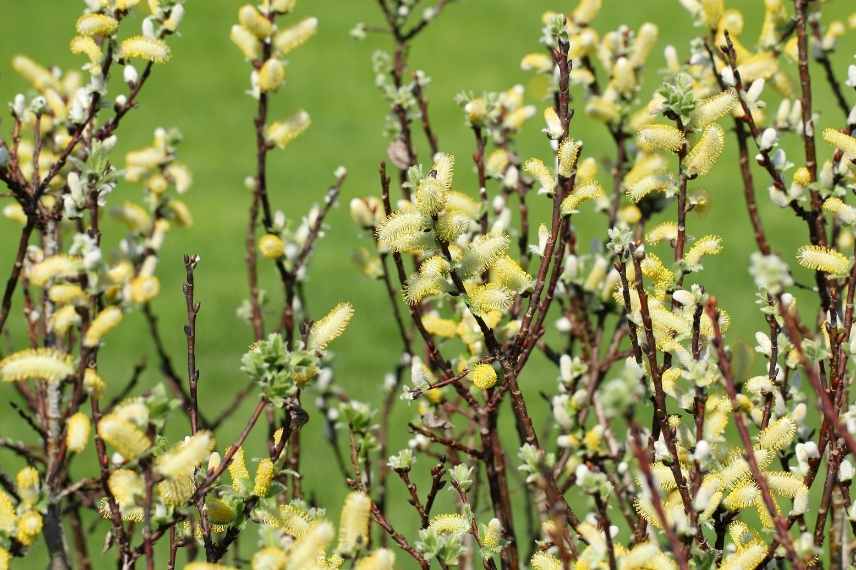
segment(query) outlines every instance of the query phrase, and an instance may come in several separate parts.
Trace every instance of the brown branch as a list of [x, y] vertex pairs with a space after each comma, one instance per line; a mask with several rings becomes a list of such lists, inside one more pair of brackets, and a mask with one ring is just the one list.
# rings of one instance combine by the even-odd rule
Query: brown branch
[[187, 370], [189, 387], [190, 407], [189, 412], [191, 428], [191, 433], [195, 434], [199, 428], [198, 391], [199, 370], [196, 365], [196, 321], [200, 308], [200, 304], [194, 301], [194, 272], [199, 260], [198, 256], [184, 255], [186, 278], [183, 288], [185, 299], [187, 315], [187, 323], [184, 329], [187, 343]]
[[20, 277], [30, 237], [34, 228], [35, 224], [32, 216], [28, 216], [28, 219], [21, 233], [14, 262], [5, 286], [2, 302], [0, 306], [0, 334], [2, 334], [4, 328], [11, 309], [12, 299]]

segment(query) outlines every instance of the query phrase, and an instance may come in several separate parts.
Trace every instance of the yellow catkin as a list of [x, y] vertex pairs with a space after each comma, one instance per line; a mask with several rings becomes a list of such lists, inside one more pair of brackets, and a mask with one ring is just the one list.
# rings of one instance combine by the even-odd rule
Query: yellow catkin
[[313, 17], [306, 19], [292, 27], [284, 29], [276, 34], [273, 41], [274, 45], [281, 55], [285, 55], [304, 44], [307, 41], [317, 32], [318, 24], [318, 19]]
[[82, 452], [86, 447], [88, 443], [91, 431], [91, 422], [88, 416], [82, 412], [78, 412], [69, 418], [66, 425], [66, 443], [68, 450], [77, 453]]
[[677, 224], [670, 222], [663, 222], [652, 229], [646, 236], [646, 240], [648, 243], [655, 244], [661, 241], [669, 241], [677, 239]]
[[374, 551], [368, 556], [361, 559], [355, 566], [355, 570], [393, 570], [395, 563], [395, 555], [392, 550], [380, 548]]
[[691, 120], [695, 128], [703, 128], [725, 116], [734, 109], [738, 101], [736, 92], [733, 90], [726, 90], [699, 103], [692, 115]]
[[761, 52], [757, 54], [747, 58], [738, 65], [737, 69], [744, 83], [748, 85], [758, 79], [767, 79], [775, 74], [778, 70], [778, 65], [776, 57], [772, 52]]
[[287, 556], [284, 550], [276, 547], [266, 547], [259, 551], [253, 556], [252, 563], [252, 570], [285, 570], [287, 562]]
[[572, 18], [575, 23], [580, 24], [588, 24], [597, 16], [602, 6], [602, 0], [581, 0], [572, 13]]
[[501, 522], [495, 518], [489, 521], [482, 534], [481, 539], [482, 545], [487, 549], [493, 550], [498, 548], [502, 545], [503, 537], [503, 528]]
[[177, 506], [182, 505], [191, 498], [195, 490], [195, 485], [192, 476], [186, 476], [173, 479], [167, 479], [158, 483], [157, 488], [158, 495], [164, 503], [170, 506]]
[[454, 320], [441, 318], [437, 313], [430, 313], [422, 317], [422, 323], [425, 328], [430, 334], [444, 338], [453, 338], [456, 334], [457, 324]]
[[497, 373], [493, 366], [489, 364], [478, 364], [471, 370], [469, 374], [474, 386], [481, 390], [487, 390], [493, 387], [497, 381]]
[[12, 66], [15, 71], [25, 79], [31, 83], [33, 87], [40, 91], [50, 86], [56, 86], [57, 80], [50, 71], [26, 56], [16, 55], [12, 61]]
[[307, 342], [307, 347], [312, 350], [324, 350], [328, 344], [337, 338], [344, 332], [351, 320], [354, 314], [353, 306], [349, 303], [340, 303], [332, 309], [321, 319], [312, 325]]
[[265, 17], [252, 5], [246, 4], [239, 9], [238, 18], [241, 25], [259, 38], [267, 38], [273, 33], [274, 27], [271, 21]]
[[639, 202], [647, 196], [655, 192], [663, 192], [668, 189], [672, 182], [671, 178], [667, 176], [655, 175], [649, 175], [636, 180], [625, 181], [628, 196], [635, 202]]
[[493, 264], [490, 270], [490, 281], [495, 282], [510, 290], [520, 293], [530, 288], [534, 282], [532, 278], [514, 259], [507, 255], [498, 258]]
[[28, 349], [14, 353], [0, 361], [0, 378], [6, 382], [13, 382], [31, 379], [49, 382], [57, 382], [75, 373], [71, 357], [54, 349]]
[[828, 128], [823, 131], [823, 138], [829, 143], [833, 145], [851, 157], [856, 157], [856, 138], [853, 137], [831, 128]]
[[80, 302], [86, 300], [86, 295], [81, 287], [75, 284], [59, 284], [51, 287], [48, 292], [49, 299], [53, 302], [61, 305]]
[[253, 495], [261, 497], [265, 497], [269, 491], [274, 474], [274, 464], [272, 460], [268, 458], [264, 458], [258, 464], [254, 481]]
[[232, 482], [233, 490], [240, 494], [246, 493], [249, 483], [249, 473], [246, 466], [245, 457], [245, 453], [243, 448], [238, 448], [229, 465], [228, 469]]
[[685, 259], [689, 265], [695, 265], [699, 263], [702, 257], [709, 255], [715, 255], [720, 253], [722, 249], [722, 240], [719, 236], [711, 235], [707, 235], [697, 240], [692, 246], [686, 254]]
[[30, 268], [28, 272], [28, 277], [31, 283], [39, 287], [45, 286], [47, 282], [53, 279], [62, 279], [76, 276], [81, 269], [81, 264], [79, 259], [63, 255], [56, 255], [47, 258]]
[[233, 25], [230, 32], [230, 39], [241, 51], [247, 59], [253, 60], [259, 57], [261, 47], [261, 43], [257, 37], [248, 29], [240, 25]]
[[21, 225], [25, 225], [27, 220], [27, 216], [20, 204], [15, 203], [9, 204], [3, 207], [2, 214], [4, 217]]
[[484, 316], [493, 311], [505, 312], [510, 308], [513, 301], [513, 294], [507, 289], [499, 285], [492, 283], [486, 285], [482, 285], [472, 288], [469, 292], [469, 300], [470, 306], [474, 313], [480, 316]]
[[537, 552], [531, 557], [530, 564], [533, 570], [562, 570], [562, 562], [555, 557], [545, 552]]
[[157, 297], [160, 291], [160, 283], [158, 278], [153, 275], [140, 275], [132, 280], [129, 285], [130, 297], [131, 301], [137, 304], [143, 304]]
[[106, 384], [93, 368], [87, 368], [84, 374], [84, 383], [83, 381], [84, 388], [87, 392], [95, 397], [99, 397], [106, 386]]
[[280, 148], [284, 148], [308, 129], [311, 124], [311, 119], [308, 113], [301, 111], [285, 121], [272, 122], [265, 130], [266, 141]]
[[26, 546], [31, 545], [39, 535], [43, 527], [43, 518], [38, 512], [31, 510], [20, 515], [17, 521], [16, 536], [17, 540]]
[[715, 124], [710, 124], [704, 130], [698, 141], [686, 157], [685, 166], [687, 173], [691, 176], [703, 176], [708, 174], [716, 164], [722, 153], [724, 146], [724, 132], [722, 128]]
[[146, 435], [132, 423], [113, 414], [109, 414], [101, 419], [98, 424], [98, 433], [101, 438], [117, 450], [125, 459], [132, 460], [146, 452], [152, 444]]
[[509, 244], [509, 240], [508, 236], [502, 235], [486, 235], [482, 236], [477, 236], [470, 244], [466, 251], [461, 264], [463, 273], [467, 277], [478, 275], [489, 269], [495, 262], [499, 258], [506, 252]]
[[16, 475], [16, 488], [20, 501], [25, 505], [33, 505], [39, 500], [40, 485], [39, 474], [37, 470], [31, 466], [27, 466], [20, 470]]
[[200, 431], [173, 447], [158, 458], [155, 464], [156, 471], [165, 477], [173, 479], [189, 475], [201, 464], [207, 460], [214, 446], [214, 440], [212, 434], [207, 431]]
[[258, 240], [258, 248], [260, 253], [267, 259], [279, 259], [285, 254], [285, 245], [283, 241], [279, 236], [271, 234], [266, 234]]
[[165, 63], [171, 58], [171, 52], [169, 46], [161, 40], [144, 36], [134, 36], [123, 41], [120, 48], [120, 57], [124, 59], [140, 59], [154, 63]]
[[95, 63], [101, 60], [103, 54], [101, 49], [97, 44], [93, 38], [86, 36], [76, 36], [70, 41], [69, 48], [72, 54], [81, 54], [86, 55], [90, 62]]
[[119, 505], [124, 510], [136, 506], [137, 497], [143, 496], [145, 492], [145, 483], [141, 475], [130, 469], [119, 469], [112, 472], [108, 481], [108, 485], [111, 493]]
[[83, 36], [89, 36], [102, 37], [110, 35], [118, 29], [118, 21], [111, 17], [101, 14], [85, 14], [79, 18], [76, 24], [76, 28], [78, 33]]
[[263, 65], [259, 71], [258, 80], [259, 90], [264, 93], [274, 91], [280, 87], [285, 80], [285, 68], [281, 61], [277, 59], [270, 59]]
[[683, 134], [680, 130], [673, 126], [660, 124], [651, 124], [644, 127], [638, 131], [637, 138], [639, 145], [642, 149], [647, 151], [662, 150], [668, 150], [674, 152], [678, 152], [686, 142]]
[[772, 451], [778, 451], [788, 446], [796, 433], [797, 425], [792, 418], [785, 416], [770, 423], [758, 436], [758, 444], [763, 448]]
[[84, 346], [91, 347], [98, 345], [106, 334], [116, 327], [122, 321], [123, 315], [122, 311], [118, 307], [110, 306], [101, 311], [92, 322], [84, 337]]
[[524, 172], [536, 180], [541, 186], [541, 192], [550, 193], [555, 189], [556, 181], [551, 171], [541, 160], [534, 158], [530, 158], [524, 163], [523, 168]]
[[468, 531], [469, 525], [467, 518], [460, 514], [456, 513], [450, 514], [440, 514], [433, 517], [430, 522], [429, 529], [439, 534], [462, 535]]
[[371, 499], [364, 492], [351, 492], [346, 498], [341, 513], [339, 529], [339, 540], [337, 548], [337, 552], [345, 554], [351, 554], [364, 547], [368, 540], [369, 520], [372, 503]]
[[539, 53], [531, 53], [526, 55], [522, 58], [520, 66], [522, 71], [535, 71], [539, 73], [548, 73], [552, 71], [554, 64], [552, 59], [547, 54]]
[[557, 155], [559, 167], [558, 172], [561, 177], [568, 178], [572, 175], [573, 171], [576, 167], [581, 145], [579, 142], [569, 139], [565, 139], [560, 146]]
[[4, 491], [0, 490], [0, 531], [10, 534], [14, 532], [16, 521], [16, 510], [15, 505], [11, 497]]
[[754, 570], [765, 559], [768, 546], [759, 541], [754, 541], [737, 550], [734, 554], [727, 555], [718, 570]]
[[797, 255], [797, 259], [800, 265], [806, 268], [827, 273], [836, 276], [841, 276], [846, 275], [850, 267], [851, 263], [850, 259], [843, 254], [835, 250], [821, 246], [807, 245], [800, 248]]
[[314, 568], [319, 557], [323, 554], [326, 547], [332, 540], [334, 536], [334, 530], [332, 524], [326, 521], [323, 521], [312, 524], [295, 543], [291, 549], [287, 565], [285, 570], [305, 570], [309, 568]]
[[604, 194], [602, 187], [595, 181], [591, 181], [577, 186], [572, 193], [563, 200], [560, 206], [562, 215], [569, 215], [578, 212], [581, 205], [591, 200], [595, 200], [601, 198]]

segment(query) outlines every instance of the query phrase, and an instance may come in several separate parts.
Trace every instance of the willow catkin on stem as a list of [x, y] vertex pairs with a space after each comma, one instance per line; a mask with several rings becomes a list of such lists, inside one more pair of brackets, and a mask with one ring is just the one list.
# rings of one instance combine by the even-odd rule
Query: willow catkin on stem
[[317, 32], [318, 24], [317, 18], [312, 17], [304, 20], [294, 26], [285, 29], [277, 33], [274, 38], [273, 43], [275, 47], [281, 55], [285, 55], [298, 48], [310, 39]]
[[691, 116], [691, 122], [695, 128], [703, 128], [727, 115], [735, 108], [738, 102], [737, 94], [733, 89], [729, 89], [711, 97], [699, 103]]
[[87, 56], [91, 63], [98, 63], [101, 59], [103, 54], [101, 49], [93, 38], [88, 36], [76, 36], [70, 41], [69, 46], [71, 53], [76, 54], [82, 54]]
[[668, 150], [672, 152], [678, 152], [686, 142], [683, 133], [678, 129], [672, 125], [654, 124], [643, 126], [637, 133], [637, 140], [641, 148], [649, 152], [656, 150]]
[[246, 466], [244, 449], [242, 447], [237, 450], [228, 466], [228, 470], [232, 483], [233, 490], [237, 493], [242, 495], [246, 493], [249, 485], [249, 473]]
[[334, 534], [334, 530], [333, 525], [326, 521], [321, 521], [311, 525], [309, 529], [296, 541], [290, 552], [286, 570], [303, 570], [314, 567], [317, 560], [324, 552], [328, 544], [333, 540]]
[[308, 113], [304, 111], [300, 111], [285, 121], [273, 122], [265, 129], [265, 137], [267, 141], [281, 149], [284, 148], [308, 129], [311, 124], [311, 119]]
[[800, 248], [797, 255], [797, 260], [803, 267], [837, 276], [841, 276], [846, 275], [850, 267], [851, 261], [848, 257], [833, 249], [821, 246], [807, 245]]
[[154, 38], [143, 36], [135, 36], [123, 41], [120, 48], [120, 56], [124, 59], [139, 59], [153, 63], [166, 63], [171, 58], [171, 51], [168, 45], [164, 41]]
[[35, 286], [42, 287], [46, 285], [51, 279], [64, 279], [74, 277], [78, 275], [82, 268], [82, 264], [80, 259], [64, 255], [54, 255], [43, 260], [29, 269], [28, 274], [29, 281]]
[[469, 376], [474, 386], [480, 390], [486, 391], [494, 386], [497, 380], [497, 374], [495, 369], [489, 364], [478, 364], [470, 371]]
[[78, 412], [70, 417], [67, 422], [66, 429], [66, 444], [69, 451], [78, 453], [84, 450], [88, 442], [91, 431], [91, 422], [88, 416], [82, 412]]
[[823, 131], [823, 136], [824, 140], [833, 145], [851, 157], [856, 157], [856, 138], [831, 128], [828, 128]]
[[186, 439], [169, 450], [158, 458], [155, 464], [156, 471], [165, 477], [172, 479], [186, 476], [193, 472], [198, 466], [207, 460], [214, 446], [214, 440], [212, 434], [206, 431], [200, 431]]
[[712, 235], [708, 235], [696, 240], [685, 256], [686, 262], [690, 265], [697, 265], [703, 257], [709, 255], [718, 255], [722, 250], [722, 239], [718, 236]]
[[264, 93], [274, 91], [282, 85], [286, 78], [285, 68], [281, 61], [277, 59], [271, 59], [264, 63], [259, 72], [258, 81], [259, 89]]
[[369, 520], [372, 502], [368, 495], [362, 492], [352, 492], [346, 497], [341, 514], [339, 529], [339, 540], [337, 551], [341, 553], [352, 553], [366, 545], [368, 540]]
[[243, 26], [236, 24], [232, 26], [230, 33], [230, 39], [238, 48], [248, 60], [254, 60], [258, 58], [261, 50], [261, 43], [257, 37], [249, 30]]
[[686, 158], [685, 167], [687, 174], [691, 176], [703, 176], [708, 174], [716, 164], [722, 153], [724, 146], [724, 132], [721, 127], [715, 124], [709, 124], [704, 130], [700, 138], [693, 147]]
[[266, 547], [259, 551], [253, 556], [252, 563], [252, 570], [282, 570], [286, 568], [287, 561], [288, 557], [284, 550], [276, 547]]
[[142, 497], [145, 493], [145, 483], [142, 477], [137, 473], [130, 469], [118, 469], [111, 474], [108, 481], [108, 485], [111, 493], [119, 505], [123, 509], [135, 506], [137, 497]]
[[49, 86], [56, 86], [57, 80], [50, 71], [28, 57], [21, 55], [15, 55], [12, 60], [12, 66], [15, 71], [25, 79], [31, 83], [35, 89], [42, 90]]
[[99, 436], [119, 452], [125, 459], [132, 460], [146, 452], [151, 445], [151, 443], [146, 434], [129, 421], [118, 417], [114, 414], [109, 414], [100, 420], [97, 427]]
[[395, 563], [395, 553], [391, 550], [382, 548], [374, 551], [373, 553], [357, 562], [354, 570], [393, 570]]
[[122, 320], [123, 316], [122, 310], [115, 306], [111, 306], [102, 310], [91, 323], [89, 328], [86, 332], [83, 343], [85, 347], [93, 347], [98, 345], [106, 334], [119, 325]]
[[264, 458], [258, 464], [254, 481], [253, 494], [260, 497], [265, 497], [270, 489], [274, 474], [274, 464], [272, 460], [268, 458]]
[[0, 361], [0, 377], [5, 382], [13, 382], [31, 379], [49, 382], [58, 382], [74, 373], [74, 366], [70, 356], [55, 349], [43, 348], [39, 349], [27, 349], [10, 355]]
[[262, 39], [270, 36], [274, 32], [274, 27], [271, 21], [260, 14], [257, 8], [247, 3], [239, 9], [238, 17], [240, 24], [258, 38]]
[[466, 250], [461, 265], [461, 270], [466, 277], [480, 274], [489, 269], [495, 262], [499, 258], [504, 255], [508, 248], [510, 240], [507, 235], [479, 235], [474, 239]]
[[533, 570], [561, 570], [563, 567], [561, 561], [555, 557], [545, 552], [537, 552], [531, 557], [530, 564]]
[[83, 36], [105, 37], [110, 35], [115, 32], [119, 25], [117, 20], [109, 16], [102, 14], [96, 14], [86, 14], [82, 16], [77, 20], [76, 27], [77, 32]]
[[321, 319], [312, 325], [307, 342], [307, 347], [312, 350], [324, 350], [328, 344], [337, 338], [344, 332], [351, 320], [354, 314], [353, 306], [349, 303], [339, 303], [332, 309]]
[[734, 553], [726, 556], [719, 570], [754, 570], [766, 556], [767, 546], [760, 542], [752, 542], [739, 549]]
[[604, 196], [603, 190], [600, 184], [595, 181], [591, 181], [577, 186], [572, 193], [563, 200], [560, 206], [561, 214], [566, 215], [577, 213], [582, 204], [591, 200], [595, 200]]

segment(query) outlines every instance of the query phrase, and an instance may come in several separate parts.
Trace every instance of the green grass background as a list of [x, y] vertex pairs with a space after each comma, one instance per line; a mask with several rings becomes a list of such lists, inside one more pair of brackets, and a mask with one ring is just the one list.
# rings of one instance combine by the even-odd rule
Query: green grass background
[[[189, 1], [180, 37], [172, 38], [173, 61], [157, 68], [142, 96], [140, 108], [129, 115], [120, 131], [121, 151], [149, 144], [155, 126], [178, 127], [186, 137], [178, 154], [194, 170], [195, 182], [187, 198], [195, 218], [194, 228], [170, 233], [159, 269], [163, 291], [155, 303], [165, 338], [179, 370], [183, 370], [182, 254], [197, 253], [203, 258], [197, 273], [197, 294], [203, 305], [198, 324], [202, 406], [213, 415], [245, 381], [237, 366], [252, 337], [249, 328], [235, 318], [235, 309], [246, 296], [243, 237], [249, 196], [241, 182], [254, 168], [253, 126], [254, 102], [247, 95], [249, 68], [227, 37], [241, 2], [230, 0]], [[284, 117], [303, 107], [312, 114], [314, 126], [285, 152], [275, 151], [270, 158], [270, 193], [274, 205], [296, 221], [322, 196], [338, 164], [350, 171], [339, 206], [330, 217], [330, 229], [318, 246], [307, 287], [311, 312], [317, 317], [341, 299], [355, 304], [357, 315], [348, 333], [335, 344], [337, 378], [354, 397], [378, 401], [382, 378], [398, 358], [399, 344], [382, 287], [361, 277], [351, 263], [351, 254], [361, 238], [349, 219], [347, 204], [352, 197], [378, 193], [376, 170], [388, 144], [381, 132], [386, 107], [373, 84], [370, 57], [375, 49], [389, 47], [389, 37], [376, 35], [357, 43], [347, 33], [358, 22], [381, 23], [374, 0], [316, 0], [299, 2], [296, 18], [315, 14], [321, 19], [319, 36], [290, 57], [287, 86], [274, 97], [272, 118]], [[521, 55], [539, 49], [540, 15], [545, 9], [570, 10], [576, 3], [559, 0], [463, 0], [452, 6], [418, 41], [412, 53], [413, 66], [430, 74], [431, 117], [443, 150], [458, 154], [457, 188], [475, 194], [477, 185], [469, 160], [473, 141], [453, 98], [460, 91], [502, 90], [531, 79], [518, 69]], [[692, 186], [707, 189], [713, 201], [708, 215], [690, 218], [690, 232], [698, 237], [712, 231], [725, 236], [725, 253], [706, 262], [705, 283], [732, 315], [731, 343], [749, 345], [752, 331], [761, 326], [746, 262], [754, 247], [744, 208], [734, 152], [730, 147], [713, 174]], [[14, 53], [26, 53], [43, 63], [71, 67], [81, 63], [66, 50], [82, 2], [70, 0], [0, 0], [0, 101], [28, 87], [7, 66]], [[685, 57], [693, 28], [687, 14], [672, 0], [609, 0], [595, 24], [601, 33], [624, 23], [636, 27], [649, 20], [660, 25], [660, 46], [651, 57], [650, 69], [661, 66], [663, 45], [674, 44]], [[123, 385], [141, 355], [149, 355], [144, 385], [160, 380], [142, 317], [134, 314], [108, 339], [99, 366], [115, 390]], [[316, 416], [304, 434], [306, 488], [335, 514], [345, 490], [321, 435], [321, 421]], [[804, 229], [787, 212], [770, 207], [766, 196], [767, 176], [759, 170], [755, 177], [764, 221], [780, 252], [788, 258], [806, 238]], [[604, 129], [580, 112], [574, 122], [575, 136], [584, 139], [588, 156], [609, 157], [612, 143]], [[536, 391], [552, 388], [556, 373], [536, 354], [524, 382], [537, 416], [545, 416]], [[816, 107], [823, 126], [841, 127], [844, 120], [819, 72], [815, 76]], [[18, 230], [5, 220], [0, 221], [0, 266], [5, 271], [13, 259]], [[534, 120], [522, 137], [521, 154], [547, 157], [548, 149], [540, 137], [540, 120]], [[416, 527], [398, 483], [393, 481], [392, 518], [403, 530]], [[746, 43], [752, 45], [760, 24], [761, 0], [730, 2], [747, 14]], [[579, 217], [582, 249], [603, 233], [603, 222], [587, 211]], [[31, 438], [5, 403], [0, 420], [4, 434]], [[837, 73], [844, 78], [855, 44], [852, 31], [834, 60]], [[262, 263], [263, 282], [276, 308], [282, 297], [271, 266]], [[406, 408], [396, 416], [392, 450], [406, 443]], [[219, 434], [221, 445], [226, 445], [244, 422], [245, 410]], [[141, 188], [123, 183], [110, 199], [139, 199]], [[828, 18], [847, 18], [848, 1], [828, 2]], [[121, 237], [121, 228], [108, 224], [104, 242], [107, 255]], [[23, 346], [21, 318], [14, 314], [10, 346]], [[42, 566], [41, 542], [21, 568]], [[544, 203], [535, 206], [534, 227], [547, 216]], [[91, 473], [91, 457], [74, 466], [77, 473]], [[13, 473], [15, 458], [3, 456], [4, 472]], [[649, 71], [645, 80], [648, 91], [657, 83], [657, 73]], [[97, 552], [106, 524], [91, 540]], [[515, 499], [522, 495], [521, 482], [513, 481]], [[797, 161], [799, 147], [790, 145], [790, 156]], [[416, 470], [431, 470], [423, 459]], [[507, 447], [512, 448], [515, 437], [508, 433]], [[243, 541], [245, 548], [254, 542], [252, 535]], [[821, 143], [821, 157], [830, 155]]]

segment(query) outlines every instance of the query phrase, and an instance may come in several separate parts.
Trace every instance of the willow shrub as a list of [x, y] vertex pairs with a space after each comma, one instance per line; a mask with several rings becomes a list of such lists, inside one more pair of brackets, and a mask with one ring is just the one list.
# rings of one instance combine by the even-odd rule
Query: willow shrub
[[[69, 47], [83, 67], [63, 72], [18, 55], [11, 65], [30, 85], [11, 102], [11, 129], [0, 143], [0, 177], [7, 188], [4, 215], [22, 227], [0, 312], [0, 331], [14, 315], [26, 332], [0, 362], [0, 373], [31, 436], [25, 441], [0, 440], [28, 466], [0, 478], [0, 568], [30, 567], [26, 559], [43, 538], [52, 569], [93, 568], [98, 543], [119, 567], [270, 570], [432, 568], [667, 568], [852, 567], [856, 510], [851, 498], [856, 408], [851, 399], [856, 268], [853, 263], [856, 175], [856, 108], [850, 108], [856, 65], [841, 79], [834, 61], [837, 39], [856, 23], [825, 20], [822, 2], [767, 0], [758, 38], [747, 37], [743, 14], [719, 0], [680, 0], [699, 33], [688, 46], [658, 48], [658, 27], [650, 22], [599, 31], [600, 0], [583, 0], [569, 13], [544, 13], [540, 49], [524, 56], [520, 65], [550, 85], [548, 98], [530, 103], [523, 88], [459, 96], [466, 127], [472, 131], [478, 189], [455, 184], [456, 158], [442, 150], [429, 116], [429, 76], [410, 67], [410, 48], [454, 1], [377, 0], [376, 24], [358, 24], [351, 34], [392, 44], [374, 56], [375, 84], [388, 104], [387, 146], [376, 193], [350, 201], [350, 212], [366, 240], [355, 256], [361, 273], [379, 284], [400, 337], [400, 360], [385, 378], [380, 402], [356, 402], [334, 381], [328, 345], [344, 332], [355, 311], [344, 301], [316, 321], [307, 314], [305, 281], [312, 256], [347, 174], [340, 166], [321, 202], [302, 217], [276, 211], [266, 163], [311, 126], [307, 112], [273, 106], [287, 79], [285, 60], [314, 35], [319, 21], [294, 16], [295, 0], [267, 0], [242, 6], [229, 36], [248, 64], [255, 114], [255, 171], [247, 177], [246, 302], [239, 310], [254, 342], [239, 364], [248, 379], [219, 416], [198, 407], [197, 331], [196, 256], [185, 256], [186, 347], [165, 347], [151, 301], [161, 293], [156, 266], [171, 230], [193, 225], [183, 197], [193, 183], [190, 168], [179, 161], [180, 133], [159, 126], [151, 145], [118, 158], [113, 148], [150, 78], [165, 64], [185, 11], [183, 0], [87, 0]], [[705, 284], [704, 263], [727, 247], [751, 253], [749, 271], [758, 289], [755, 340], [760, 358], [751, 378], [735, 375], [727, 330], [732, 319]], [[337, 526], [304, 494], [300, 436], [310, 402], [317, 408], [348, 493]], [[139, 368], [125, 385], [98, 375], [98, 357], [128, 313], [142, 312], [161, 361], [163, 384], [138, 386]], [[732, 185], [742, 187], [748, 223], [740, 236], [697, 235], [693, 222], [711, 198], [699, 189], [729, 144], [738, 150]], [[546, 423], [536, 422], [519, 380], [535, 352], [557, 366]], [[766, 231], [756, 203], [769, 199], [805, 238], [798, 251], [785, 251]], [[580, 112], [598, 121], [615, 147], [610, 156], [591, 156], [573, 128]], [[407, 405], [411, 438], [405, 449], [390, 449], [392, 408]], [[218, 441], [217, 429], [248, 401], [256, 403], [236, 441]], [[544, 149], [536, 158], [519, 155], [515, 138], [532, 125], [543, 127]], [[103, 243], [99, 222], [107, 214], [125, 223], [128, 232], [119, 243]], [[511, 504], [511, 469], [525, 476], [525, 513]], [[660, 85], [646, 93], [639, 79], [664, 51]], [[178, 440], [163, 431], [168, 414], [186, 415], [187, 435]], [[112, 190], [135, 183], [144, 189], [141, 204], [116, 198]], [[268, 295], [257, 286], [261, 271], [277, 274], [282, 294]], [[830, 88], [839, 107], [817, 113], [812, 94]], [[411, 507], [389, 509], [388, 489], [405, 489]], [[265, 438], [265, 456], [246, 457], [247, 438]], [[91, 445], [98, 461], [71, 471], [72, 462]], [[594, 218], [599, 234], [580, 236], [575, 221]], [[548, 202], [550, 218], [531, 219], [529, 203]], [[497, 428], [508, 415], [518, 438], [502, 438]], [[399, 531], [406, 512], [422, 529], [411, 535]], [[789, 157], [779, 141], [800, 140], [803, 151]], [[95, 510], [104, 520], [89, 530], [84, 511]], [[144, 18], [139, 36], [128, 29], [137, 12]], [[172, 365], [179, 349], [186, 355], [186, 373]], [[453, 507], [442, 513], [434, 505], [443, 494]], [[811, 301], [796, 304], [795, 289], [807, 290]]]

